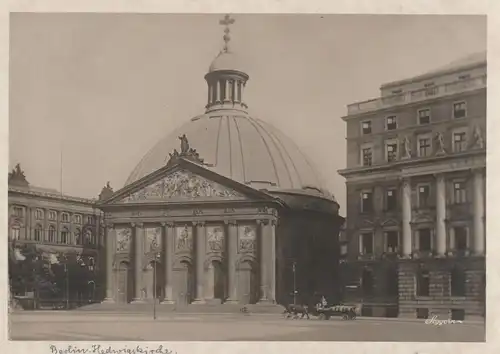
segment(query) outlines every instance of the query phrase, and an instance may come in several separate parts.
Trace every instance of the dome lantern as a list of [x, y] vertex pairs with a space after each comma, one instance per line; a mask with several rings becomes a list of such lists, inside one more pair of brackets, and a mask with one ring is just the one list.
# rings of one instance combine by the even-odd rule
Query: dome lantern
[[224, 38], [224, 47], [210, 65], [209, 72], [204, 76], [208, 86], [208, 101], [206, 107], [206, 112], [224, 109], [240, 110], [246, 112], [247, 106], [243, 100], [243, 92], [249, 77], [241, 68], [240, 62], [235, 54], [229, 49], [230, 33], [229, 25], [234, 24], [235, 20], [227, 15], [218, 23], [225, 26], [223, 40]]

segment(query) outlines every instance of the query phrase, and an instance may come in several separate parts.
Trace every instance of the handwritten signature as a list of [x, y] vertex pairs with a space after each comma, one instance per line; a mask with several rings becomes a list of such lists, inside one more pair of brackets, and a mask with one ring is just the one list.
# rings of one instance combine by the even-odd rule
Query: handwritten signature
[[461, 324], [464, 322], [460, 320], [445, 319], [447, 320], [441, 320], [436, 316], [431, 317], [433, 318], [429, 318], [425, 320], [425, 324], [430, 324], [434, 325], [439, 326], [447, 324]]
[[145, 347], [138, 345], [130, 347], [126, 346], [119, 348], [114, 347], [109, 345], [108, 346], [98, 345], [92, 345], [87, 348], [80, 347], [73, 345], [69, 345], [66, 347], [58, 347], [54, 345], [50, 345], [49, 347], [52, 354], [177, 354], [176, 352], [164, 347], [161, 345], [155, 348]]

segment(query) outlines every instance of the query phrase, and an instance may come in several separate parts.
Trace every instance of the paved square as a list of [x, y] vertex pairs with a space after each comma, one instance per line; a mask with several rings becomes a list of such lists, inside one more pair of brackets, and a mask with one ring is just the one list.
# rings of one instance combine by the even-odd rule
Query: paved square
[[343, 321], [338, 318], [322, 321], [314, 318], [298, 320], [285, 319], [279, 315], [207, 315], [185, 314], [161, 314], [157, 320], [153, 320], [151, 314], [42, 313], [25, 312], [10, 314], [10, 338], [14, 340], [90, 341], [215, 341], [219, 340], [228, 341], [410, 341], [465, 342], [484, 341], [485, 333], [485, 325], [472, 323], [450, 324], [439, 326], [427, 324], [423, 321], [409, 321], [374, 319], [358, 319], [354, 321]]

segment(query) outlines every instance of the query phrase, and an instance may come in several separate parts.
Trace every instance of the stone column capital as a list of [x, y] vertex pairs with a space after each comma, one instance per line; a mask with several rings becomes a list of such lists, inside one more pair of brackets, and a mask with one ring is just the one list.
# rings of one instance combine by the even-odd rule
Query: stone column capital
[[192, 221], [192, 225], [196, 227], [200, 227], [205, 226], [206, 222], [204, 221]]
[[130, 224], [132, 227], [143, 228], [144, 224], [141, 222], [131, 222]]
[[257, 222], [256, 223], [261, 226], [263, 226], [268, 225], [270, 221], [268, 220], [270, 219], [259, 219], [255, 221]]
[[111, 222], [106, 222], [104, 225], [106, 228], [113, 229], [115, 225]]
[[237, 220], [229, 219], [225, 219], [223, 220], [224, 224], [228, 225], [235, 226], [239, 223], [238, 222]]

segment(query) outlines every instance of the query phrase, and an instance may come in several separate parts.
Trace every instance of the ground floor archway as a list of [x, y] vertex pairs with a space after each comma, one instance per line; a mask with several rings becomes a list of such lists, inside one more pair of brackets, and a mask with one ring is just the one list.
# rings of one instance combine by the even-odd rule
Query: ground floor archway
[[133, 281], [132, 270], [128, 262], [121, 261], [118, 266], [115, 273], [116, 277], [116, 295], [115, 300], [119, 303], [128, 303], [132, 300], [134, 291], [133, 286]]
[[192, 265], [189, 261], [183, 259], [179, 264], [174, 270], [174, 299], [178, 307], [179, 306], [185, 306], [191, 303], [194, 297], [195, 291], [194, 273]]
[[254, 304], [258, 302], [259, 296], [259, 282], [258, 273], [254, 262], [250, 261], [243, 261], [240, 265], [237, 272], [238, 276], [238, 299], [240, 304], [244, 305], [249, 304]]

